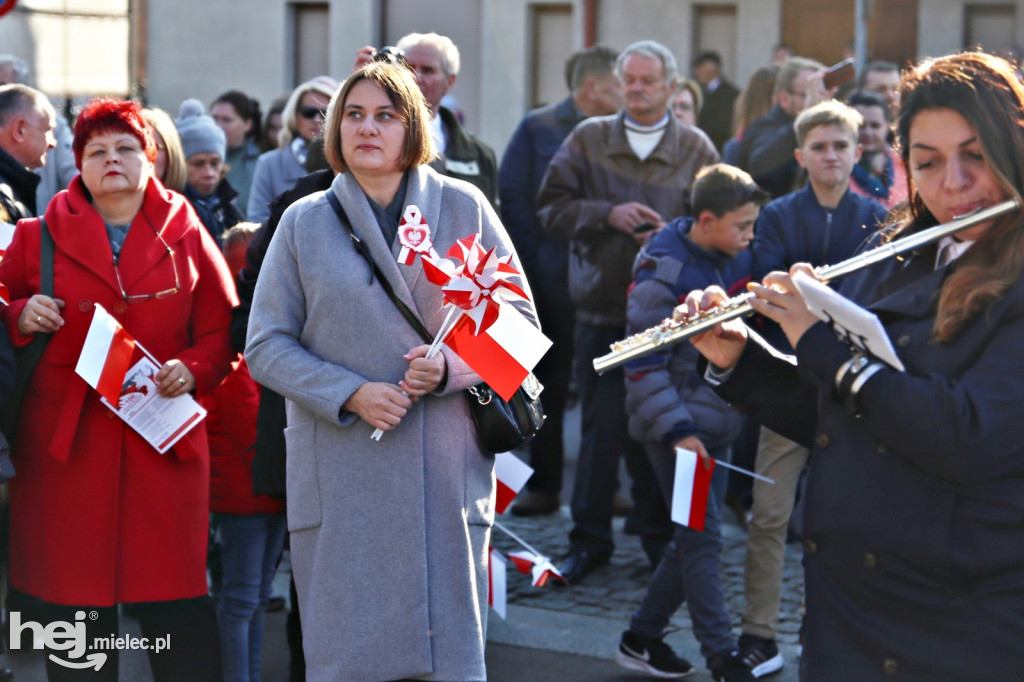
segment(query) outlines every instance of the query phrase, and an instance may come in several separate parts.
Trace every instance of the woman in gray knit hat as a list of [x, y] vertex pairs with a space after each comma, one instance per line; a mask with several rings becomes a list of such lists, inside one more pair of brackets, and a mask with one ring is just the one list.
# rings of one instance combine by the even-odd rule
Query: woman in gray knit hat
[[211, 117], [203, 113], [203, 106], [198, 100], [188, 99], [181, 104], [176, 124], [183, 148], [186, 161], [187, 182], [184, 193], [211, 235], [220, 243], [221, 235], [228, 229], [245, 218], [233, 201], [239, 194], [223, 176], [225, 171], [226, 138], [224, 133]]

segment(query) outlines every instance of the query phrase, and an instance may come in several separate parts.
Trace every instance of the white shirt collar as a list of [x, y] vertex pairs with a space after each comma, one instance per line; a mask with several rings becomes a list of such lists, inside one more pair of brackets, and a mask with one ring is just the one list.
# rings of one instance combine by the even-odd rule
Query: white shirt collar
[[442, 154], [446, 152], [447, 140], [445, 129], [440, 115], [434, 115], [430, 121], [430, 130], [431, 136], [438, 151]]
[[[959, 258], [968, 251], [975, 241], [956, 241], [953, 236], [946, 236], [941, 239], [938, 244], [935, 267], [937, 269], [942, 266], [939, 265], [940, 259], [945, 258], [943, 265], [947, 265]], [[948, 246], [948, 256], [945, 254]]]

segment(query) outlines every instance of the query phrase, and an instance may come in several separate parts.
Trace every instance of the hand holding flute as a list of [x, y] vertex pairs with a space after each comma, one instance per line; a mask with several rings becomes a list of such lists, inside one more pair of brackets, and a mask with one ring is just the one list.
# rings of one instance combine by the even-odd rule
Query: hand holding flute
[[[797, 263], [792, 266], [789, 272], [773, 271], [766, 276], [761, 284], [750, 283], [747, 288], [753, 295], [748, 300], [753, 310], [778, 323], [794, 348], [802, 336], [818, 319], [807, 307], [803, 297], [791, 279], [798, 271], [810, 276], [815, 276], [813, 268], [805, 263]], [[748, 339], [748, 328], [741, 318], [731, 318], [702, 333], [690, 337], [690, 341], [712, 364], [722, 369], [731, 369], [738, 361]], [[713, 309], [729, 299], [720, 287], [713, 286], [701, 291], [690, 292], [683, 304], [674, 310], [673, 319], [680, 320]]]
[[[751, 291], [728, 300], [715, 297], [713, 314], [709, 306], [696, 308], [704, 313], [688, 317], [683, 316], [682, 306], [676, 309], [675, 317], [649, 329], [612, 344], [610, 353], [594, 359], [593, 366], [599, 374], [655, 352], [664, 346], [680, 342], [716, 326], [722, 322], [763, 310], [754, 308], [751, 301], [757, 297]], [[839, 263], [814, 269], [813, 274], [822, 282], [829, 282], [903, 253], [937, 241], [944, 237], [991, 221], [1006, 214], [1021, 210], [1020, 202], [1014, 197], [1002, 202], [909, 235], [893, 241], [886, 242]], [[797, 339], [804, 332], [798, 330]]]

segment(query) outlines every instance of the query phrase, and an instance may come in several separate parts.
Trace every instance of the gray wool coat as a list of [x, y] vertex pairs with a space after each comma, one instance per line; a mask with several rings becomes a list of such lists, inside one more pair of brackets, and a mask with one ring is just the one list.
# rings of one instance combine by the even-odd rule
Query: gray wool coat
[[[250, 317], [246, 355], [254, 378], [287, 398], [287, 511], [293, 568], [301, 609], [308, 680], [361, 681], [412, 678], [435, 680], [486, 680], [484, 653], [487, 612], [487, 551], [494, 514], [493, 462], [480, 451], [463, 389], [481, 382], [478, 376], [443, 345], [448, 374], [443, 389], [415, 403], [399, 425], [376, 442], [369, 438], [373, 429], [354, 414], [338, 411], [364, 381], [399, 382], [408, 366], [402, 355], [422, 342], [376, 281], [371, 284], [370, 268], [356, 250], [322, 192], [299, 201], [285, 212], [261, 270]], [[405, 204], [417, 204], [431, 229], [435, 247], [442, 257], [456, 240], [478, 232], [484, 247], [513, 254], [512, 244], [488, 202], [474, 187], [422, 167], [411, 170]], [[399, 243], [386, 244], [364, 194], [351, 174], [339, 174], [331, 188], [345, 208], [355, 234], [365, 243], [397, 294], [434, 335], [443, 321], [441, 289], [426, 280], [419, 259], [414, 266], [398, 266]]]

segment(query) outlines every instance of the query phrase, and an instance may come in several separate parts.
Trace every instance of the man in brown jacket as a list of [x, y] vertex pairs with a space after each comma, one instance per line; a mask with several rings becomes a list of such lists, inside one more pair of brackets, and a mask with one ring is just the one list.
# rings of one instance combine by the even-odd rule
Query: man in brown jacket
[[628, 437], [623, 374], [621, 368], [599, 376], [592, 370], [591, 359], [608, 352], [609, 344], [624, 337], [626, 298], [633, 262], [642, 240], [674, 217], [690, 214], [688, 200], [694, 175], [704, 166], [720, 160], [710, 139], [698, 129], [678, 123], [667, 111], [677, 73], [676, 59], [665, 46], [646, 39], [627, 47], [618, 58], [615, 70], [623, 85], [625, 108], [616, 115], [592, 118], [580, 124], [561, 146], [549, 166], [538, 197], [538, 214], [545, 232], [570, 243], [569, 291], [576, 309], [575, 351], [582, 412], [581, 441], [571, 507], [575, 525], [570, 534], [570, 551], [560, 570], [570, 583], [578, 582], [594, 567], [607, 563], [614, 549], [611, 532], [612, 503], [616, 489], [619, 457], [624, 456], [633, 481], [634, 509], [626, 530], [640, 535], [652, 565], [656, 565], [671, 533], [668, 513], [642, 448]]

